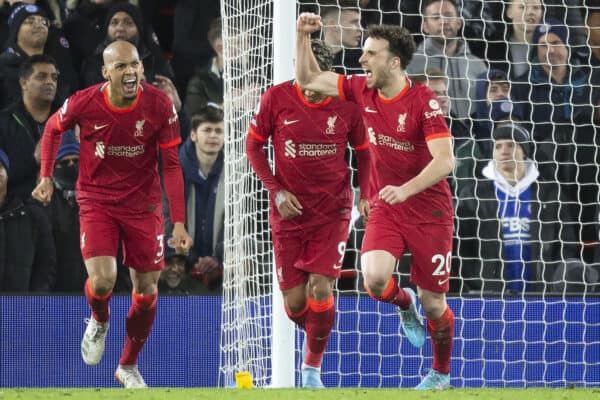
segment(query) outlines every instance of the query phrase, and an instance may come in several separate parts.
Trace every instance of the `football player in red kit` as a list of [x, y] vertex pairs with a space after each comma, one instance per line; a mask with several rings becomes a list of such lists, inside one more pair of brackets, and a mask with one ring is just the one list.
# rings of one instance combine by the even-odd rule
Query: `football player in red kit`
[[[334, 300], [332, 292], [334, 280], [340, 277], [342, 261], [348, 236], [352, 205], [352, 195], [349, 169], [345, 154], [348, 143], [356, 150], [361, 195], [360, 208], [365, 207], [369, 174], [368, 142], [357, 105], [305, 90], [301, 90], [295, 82], [290, 81], [273, 86], [264, 93], [258, 110], [250, 126], [247, 138], [247, 153], [254, 170], [270, 193], [271, 201], [270, 218], [278, 280], [284, 299], [287, 315], [306, 333], [305, 354], [302, 365], [302, 386], [312, 388], [323, 387], [320, 375], [321, 363], [335, 316]], [[329, 70], [334, 57], [328, 47], [319, 41], [313, 41], [312, 46], [322, 69]], [[275, 175], [271, 170], [263, 147], [270, 137], [273, 145], [275, 158]]]
[[55, 156], [59, 147], [62, 132], [78, 125], [80, 129], [80, 159], [77, 198], [80, 209], [80, 246], [89, 277], [83, 290], [92, 311], [81, 345], [82, 358], [87, 365], [99, 364], [104, 352], [106, 334], [109, 326], [109, 302], [117, 275], [116, 255], [120, 242], [123, 248], [123, 263], [129, 266], [133, 285], [132, 302], [126, 321], [126, 338], [115, 377], [127, 388], [147, 387], [137, 367], [137, 358], [151, 330], [156, 312], [157, 284], [160, 273], [164, 266], [164, 233], [158, 167], [159, 152], [162, 160], [162, 172], [171, 214], [174, 225], [171, 245], [179, 252], [186, 252], [193, 243], [185, 228], [182, 174], [178, 157], [178, 145], [181, 141], [177, 116], [173, 105], [168, 96], [158, 89], [141, 81], [143, 67], [136, 48], [126, 41], [115, 41], [104, 50], [102, 73], [107, 82], [76, 92], [65, 101], [61, 109], [48, 119], [42, 140], [41, 179], [32, 194], [35, 199], [47, 205], [50, 201], [53, 189], [52, 178]]
[[450, 361], [454, 329], [454, 314], [447, 304], [445, 295], [449, 287], [453, 218], [452, 199], [446, 177], [453, 170], [454, 161], [451, 136], [435, 93], [425, 86], [411, 81], [405, 73], [416, 47], [411, 35], [404, 27], [386, 25], [373, 25], [369, 27], [360, 62], [365, 74], [346, 76], [320, 70], [311, 50], [310, 35], [321, 28], [320, 16], [310, 13], [302, 13], [297, 22], [296, 63], [296, 78], [301, 88], [357, 103], [360, 108], [369, 139], [374, 192], [362, 247], [361, 265], [366, 289], [374, 299], [396, 305], [400, 308], [403, 330], [413, 345], [421, 347], [425, 340], [425, 328], [416, 308], [416, 296], [412, 290], [400, 288], [392, 275], [398, 259], [408, 247], [412, 253], [411, 280], [417, 287], [421, 304], [427, 317], [427, 328], [432, 339], [433, 355], [433, 367], [416, 389], [444, 389], [450, 387]]

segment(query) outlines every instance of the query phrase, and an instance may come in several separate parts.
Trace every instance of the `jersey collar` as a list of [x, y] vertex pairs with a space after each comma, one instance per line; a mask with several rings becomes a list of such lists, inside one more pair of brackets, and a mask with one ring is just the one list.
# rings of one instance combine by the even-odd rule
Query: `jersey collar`
[[136, 98], [132, 105], [128, 107], [124, 108], [118, 108], [111, 104], [108, 97], [107, 88], [109, 83], [107, 82], [102, 85], [100, 89], [103, 95], [104, 101], [108, 108], [112, 111], [118, 113], [125, 113], [131, 111], [136, 108], [140, 100], [142, 91], [143, 91], [141, 83], [139, 84]]
[[309, 102], [304, 96], [299, 86], [294, 81], [293, 85], [300, 100], [307, 106], [313, 108], [318, 108], [323, 107], [330, 103], [333, 99], [333, 98], [329, 96], [324, 99], [323, 101], [316, 103]]
[[407, 93], [409, 89], [413, 87], [414, 85], [413, 81], [408, 78], [408, 76], [405, 76], [406, 83], [404, 88], [401, 91], [401, 92], [394, 97], [390, 99], [386, 98], [382, 96], [378, 93], [379, 98], [382, 103], [387, 104], [393, 103], [398, 101], [399, 100]]

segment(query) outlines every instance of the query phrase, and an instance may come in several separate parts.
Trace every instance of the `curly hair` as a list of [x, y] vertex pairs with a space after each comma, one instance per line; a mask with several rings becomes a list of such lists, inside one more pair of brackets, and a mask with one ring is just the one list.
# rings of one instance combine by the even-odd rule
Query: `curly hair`
[[388, 25], [382, 24], [380, 25], [370, 25], [368, 28], [368, 37], [387, 40], [389, 44], [389, 52], [395, 56], [400, 57], [402, 68], [406, 69], [411, 60], [416, 49], [416, 44], [410, 32], [406, 28], [394, 25]]
[[311, 42], [311, 48], [319, 66], [322, 71], [330, 71], [332, 68], [334, 56], [332, 51], [330, 47], [322, 41], [314, 38]]

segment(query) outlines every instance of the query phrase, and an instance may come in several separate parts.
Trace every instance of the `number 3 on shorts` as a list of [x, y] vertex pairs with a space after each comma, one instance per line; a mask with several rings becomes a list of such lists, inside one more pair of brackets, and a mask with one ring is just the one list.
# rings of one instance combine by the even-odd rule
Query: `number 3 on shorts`
[[157, 236], [158, 246], [158, 250], [156, 254], [157, 259], [163, 258], [162, 257], [164, 253], [164, 234], [160, 234], [158, 235]]
[[435, 254], [432, 258], [432, 263], [438, 265], [432, 274], [434, 276], [444, 276], [448, 273], [450, 273], [451, 267], [451, 252], [448, 252], [445, 257], [443, 254]]

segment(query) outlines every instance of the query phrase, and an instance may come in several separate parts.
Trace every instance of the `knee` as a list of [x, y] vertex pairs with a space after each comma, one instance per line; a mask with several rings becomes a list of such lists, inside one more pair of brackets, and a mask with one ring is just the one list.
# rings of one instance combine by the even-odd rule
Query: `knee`
[[367, 292], [372, 296], [381, 296], [384, 292], [389, 282], [390, 278], [389, 276], [384, 276], [377, 274], [369, 273], [369, 269], [363, 272], [364, 285]]
[[309, 288], [312, 298], [318, 301], [322, 301], [325, 300], [331, 296], [333, 292], [333, 283], [329, 281], [329, 279], [322, 277], [324, 279], [311, 279]]
[[318, 301], [322, 301], [328, 299], [333, 293], [333, 288], [328, 284], [322, 284], [320, 285], [316, 285], [311, 288], [311, 290], [312, 298]]
[[291, 314], [295, 314], [303, 310], [306, 306], [306, 298], [293, 298], [285, 297], [284, 299], [287, 309]]
[[283, 293], [284, 301], [286, 308], [289, 313], [295, 314], [303, 310], [306, 306], [306, 301], [305, 286], [294, 288]]
[[157, 283], [147, 282], [149, 283], [144, 284], [140, 283], [138, 286], [137, 290], [135, 290], [138, 294], [146, 296], [150, 295], [157, 294], [158, 290], [158, 288]]
[[108, 294], [113, 290], [114, 284], [114, 280], [109, 277], [101, 276], [96, 277], [90, 277], [90, 283], [94, 294], [98, 296], [104, 296]]

